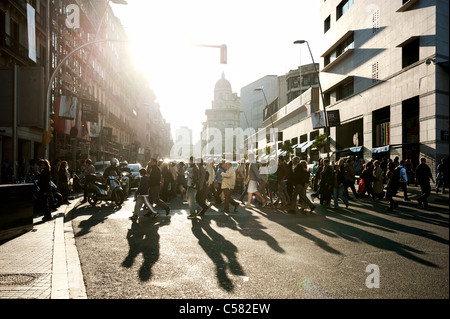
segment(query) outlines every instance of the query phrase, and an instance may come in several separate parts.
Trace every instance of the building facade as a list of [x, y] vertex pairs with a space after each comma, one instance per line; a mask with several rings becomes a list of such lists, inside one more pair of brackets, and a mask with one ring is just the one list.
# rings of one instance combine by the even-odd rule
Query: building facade
[[[227, 139], [226, 129], [234, 130], [240, 127], [240, 100], [237, 94], [232, 92], [232, 88], [230, 82], [226, 79], [223, 73], [221, 79], [216, 82], [214, 90], [214, 99], [212, 102], [212, 108], [205, 111], [207, 119], [203, 127], [202, 138], [202, 149], [207, 146], [206, 150], [207, 154], [221, 155], [226, 152], [233, 153], [231, 152], [235, 149], [236, 139], [231, 140]], [[229, 143], [229, 147], [227, 147], [227, 143]]]
[[[448, 2], [428, 0], [383, 0], [377, 1], [330, 0], [321, 2], [321, 17], [324, 27], [323, 41], [325, 46], [321, 61], [320, 77], [326, 109], [339, 111], [341, 126], [331, 127], [331, 146], [337, 158], [349, 155], [356, 155], [367, 159], [383, 157], [409, 159], [417, 166], [420, 157], [426, 157], [433, 168], [444, 157], [448, 157], [448, 128], [449, 102], [448, 61], [449, 57], [448, 32]], [[356, 146], [360, 152], [356, 153], [352, 152]]]
[[[163, 118], [149, 91], [148, 81], [135, 65], [128, 47], [125, 43], [127, 35], [119, 19], [115, 15], [109, 3], [126, 4], [126, 2], [101, 0], [97, 1], [65, 0], [52, 1], [34, 0], [30, 1], [12, 0], [0, 0], [0, 66], [2, 85], [0, 91], [0, 96], [17, 95], [17, 99], [24, 102], [13, 108], [8, 101], [1, 100], [0, 118], [12, 118], [12, 114], [23, 114], [13, 121], [0, 121], [0, 156], [2, 164], [9, 167], [6, 174], [2, 173], [2, 182], [12, 182], [22, 177], [29, 160], [47, 157], [52, 162], [57, 159], [69, 161], [70, 168], [76, 169], [87, 156], [94, 161], [109, 160], [113, 157], [130, 162], [135, 162], [142, 151], [149, 156], [166, 156], [171, 145], [170, 126]], [[145, 104], [152, 104], [149, 129], [143, 136], [150, 135], [151, 142], [141, 141], [137, 134], [139, 112]], [[16, 79], [9, 75], [19, 73], [18, 79], [30, 79], [40, 84], [32, 87], [38, 97], [32, 102], [24, 93], [11, 93]], [[36, 59], [31, 59], [28, 54], [32, 46], [28, 42], [28, 19], [30, 6], [34, 14]], [[44, 134], [48, 126], [52, 132], [50, 143], [46, 146]], [[119, 41], [104, 41], [101, 39], [114, 39]], [[103, 41], [94, 44], [95, 39]], [[6, 179], [6, 175], [15, 177]]]

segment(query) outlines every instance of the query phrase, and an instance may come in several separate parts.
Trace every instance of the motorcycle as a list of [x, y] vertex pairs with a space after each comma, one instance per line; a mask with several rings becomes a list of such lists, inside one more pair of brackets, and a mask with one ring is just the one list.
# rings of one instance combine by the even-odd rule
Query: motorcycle
[[76, 173], [73, 173], [73, 191], [77, 193], [79, 193], [83, 191], [84, 189], [85, 177], [81, 175], [77, 175]]
[[88, 182], [87, 191], [87, 199], [90, 204], [94, 206], [100, 201], [109, 201], [113, 202], [118, 206], [122, 205], [124, 201], [124, 193], [121, 184], [120, 178], [117, 176], [108, 176], [106, 182], [107, 183], [93, 182]]
[[126, 171], [122, 171], [121, 174], [120, 183], [123, 190], [125, 196], [128, 196], [130, 192], [130, 173]]

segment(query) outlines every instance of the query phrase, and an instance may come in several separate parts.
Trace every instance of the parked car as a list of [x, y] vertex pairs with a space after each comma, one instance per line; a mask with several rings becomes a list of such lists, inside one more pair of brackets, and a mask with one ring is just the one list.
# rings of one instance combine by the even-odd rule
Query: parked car
[[132, 169], [131, 170], [131, 174], [130, 183], [131, 188], [134, 188], [139, 186], [140, 179], [140, 175], [139, 171], [142, 167], [143, 166], [139, 163], [136, 163], [132, 164], [128, 164], [128, 168]]

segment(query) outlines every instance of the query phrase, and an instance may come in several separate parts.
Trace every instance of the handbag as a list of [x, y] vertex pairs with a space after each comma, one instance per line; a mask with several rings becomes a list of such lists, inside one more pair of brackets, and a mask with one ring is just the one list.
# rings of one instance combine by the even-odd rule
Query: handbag
[[365, 187], [365, 183], [363, 179], [361, 179], [361, 180], [358, 187], [358, 193], [361, 194], [364, 192]]

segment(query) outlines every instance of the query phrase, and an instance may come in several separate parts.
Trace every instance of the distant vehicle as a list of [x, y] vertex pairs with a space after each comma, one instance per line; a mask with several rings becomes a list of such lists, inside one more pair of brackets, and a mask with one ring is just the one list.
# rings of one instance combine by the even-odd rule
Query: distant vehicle
[[128, 168], [132, 169], [131, 170], [131, 174], [130, 183], [131, 188], [134, 188], [139, 186], [140, 179], [140, 175], [139, 171], [142, 167], [143, 166], [139, 163], [136, 163], [132, 164], [128, 164]]

